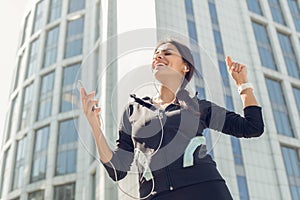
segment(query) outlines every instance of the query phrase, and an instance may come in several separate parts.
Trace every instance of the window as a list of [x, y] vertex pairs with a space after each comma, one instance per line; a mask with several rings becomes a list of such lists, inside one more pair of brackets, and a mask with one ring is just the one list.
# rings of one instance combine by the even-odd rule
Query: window
[[212, 24], [216, 25], [220, 24], [218, 22], [218, 18], [215, 4], [211, 2], [209, 2], [209, 7], [210, 15], [212, 23]]
[[29, 124], [31, 116], [32, 108], [33, 89], [33, 84], [29, 84], [24, 90], [22, 107], [22, 111], [21, 118], [19, 124], [19, 130], [20, 130], [27, 127]]
[[26, 39], [28, 31], [28, 21], [30, 16], [30, 12], [26, 17], [25, 20], [24, 25], [22, 38], [21, 43], [21, 47], [23, 45]]
[[268, 0], [272, 15], [274, 21], [279, 23], [283, 25], [285, 25], [285, 22], [283, 17], [282, 12], [279, 1], [277, 0]]
[[54, 72], [52, 72], [42, 77], [42, 82], [40, 92], [39, 108], [38, 115], [37, 119], [40, 120], [45, 119], [45, 118], [50, 116], [51, 115], [52, 105], [53, 88], [54, 84]]
[[47, 161], [47, 154], [49, 135], [49, 126], [43, 128], [38, 130], [35, 135], [35, 139], [34, 146], [32, 161], [31, 175], [30, 182], [34, 182], [40, 180], [45, 179], [46, 175]]
[[300, 32], [300, 13], [298, 4], [297, 0], [288, 0], [288, 2], [291, 14], [293, 18], [294, 24], [297, 31]]
[[55, 186], [54, 191], [54, 200], [74, 200], [75, 198], [75, 183], [71, 183], [69, 184], [62, 185], [58, 186]]
[[75, 92], [74, 89], [74, 85], [80, 78], [80, 73], [79, 68], [80, 70], [80, 64], [73, 64], [75, 65], [68, 66], [64, 68], [63, 73], [63, 80], [62, 91], [61, 108], [61, 112], [65, 112], [69, 111], [73, 109], [77, 109], [80, 102], [79, 93], [76, 88]]
[[286, 147], [282, 146], [281, 149], [283, 157], [284, 163], [285, 163], [286, 173], [288, 177], [290, 190], [291, 194], [293, 200], [297, 200], [300, 199], [300, 164], [299, 155], [296, 149]]
[[15, 133], [18, 121], [18, 116], [16, 102], [17, 104], [17, 95], [12, 101], [10, 112], [10, 114], [8, 126], [7, 133], [5, 141], [7, 141], [11, 138], [9, 137]]
[[44, 190], [40, 190], [38, 191], [37, 191], [29, 193], [28, 198], [28, 200], [44, 200]]
[[101, 12], [100, 14], [101, 10], [101, 5], [99, 0], [96, 4], [96, 15], [95, 19], [96, 23], [95, 22], [96, 26], [95, 28], [96, 30], [95, 37], [95, 41], [96, 39], [97, 41], [100, 36], [100, 28], [101, 28], [100, 24], [101, 18], [100, 20], [101, 14], [100, 16]]
[[33, 28], [33, 32], [31, 33], [34, 33], [41, 28], [43, 20], [44, 12], [44, 0], [42, 0], [38, 3], [37, 3], [35, 12], [35, 16]]
[[50, 5], [50, 13], [48, 21], [50, 23], [60, 18], [61, 17], [62, 7], [62, 0], [51, 0]]
[[188, 20], [188, 30], [190, 38], [192, 41], [193, 44], [195, 42], [198, 41], [196, 28], [195, 23], [194, 21]]
[[58, 26], [48, 31], [46, 43], [45, 49], [44, 62], [44, 67], [47, 67], [55, 63], [57, 59], [57, 52], [59, 36], [59, 28]]
[[228, 73], [226, 63], [223, 61], [218, 60], [220, 61], [218, 61], [219, 67], [219, 68], [222, 79], [224, 87], [230, 87], [230, 85]]
[[6, 175], [5, 177], [6, 165], [8, 156], [9, 150], [8, 148], [4, 153], [3, 159], [2, 162], [1, 174], [0, 185], [0, 198], [2, 197], [3, 187], [5, 182], [7, 181], [5, 179]]
[[239, 139], [234, 137], [230, 137], [231, 139], [231, 144], [234, 157], [235, 164], [238, 165], [243, 165], [243, 161], [242, 152]]
[[288, 73], [291, 76], [300, 79], [298, 64], [296, 59], [294, 51], [290, 40], [289, 36], [278, 32], [278, 36], [281, 48], [284, 58]]
[[247, 0], [248, 9], [252, 12], [256, 13], [257, 14], [262, 15], [262, 13], [260, 5], [258, 0]]
[[15, 75], [14, 79], [14, 83], [13, 90], [14, 90], [18, 87], [19, 81], [19, 75], [21, 70], [23, 59], [23, 54], [19, 56], [17, 69]]
[[91, 200], [96, 200], [97, 186], [96, 171], [93, 175], [92, 173], [92, 187], [91, 196]]
[[270, 69], [277, 70], [277, 67], [274, 60], [274, 55], [272, 49], [266, 29], [266, 27], [262, 25], [255, 22], [252, 22], [252, 24], [256, 40], [257, 46], [259, 53], [261, 64], [265, 67], [269, 68]]
[[[226, 109], [230, 111], [234, 111], [234, 106], [231, 94], [230, 95], [228, 94], [224, 96], [225, 100]], [[225, 88], [228, 90], [230, 90], [230, 88]]]
[[84, 20], [83, 16], [82, 18], [81, 18], [71, 21], [68, 22], [66, 41], [65, 58], [73, 57], [74, 56], [79, 55], [82, 53], [83, 41]]
[[17, 146], [16, 151], [14, 168], [13, 175], [12, 190], [17, 189], [21, 187], [24, 183], [24, 175], [26, 172], [24, 171], [26, 166], [26, 162], [27, 142], [27, 138], [25, 135], [25, 137], [17, 142]]
[[299, 115], [300, 117], [300, 89], [295, 87], [293, 87], [294, 98], [295, 98], [296, 103]]
[[185, 8], [187, 15], [189, 15], [194, 16], [193, 5], [192, 0], [185, 0]]
[[76, 163], [77, 155], [77, 142], [78, 134], [76, 129], [75, 124], [77, 124], [77, 120], [75, 119], [76, 120], [71, 119], [71, 120], [64, 121], [60, 123], [59, 127], [58, 140], [57, 156], [56, 165], [56, 175], [60, 175], [72, 173], [76, 172], [76, 167], [77, 161]]
[[36, 72], [38, 65], [38, 55], [40, 50], [39, 47], [39, 40], [37, 39], [31, 43], [30, 51], [29, 54], [27, 70], [26, 74], [26, 78], [30, 77], [32, 75]]
[[85, 5], [85, 0], [69, 0], [69, 4], [68, 13], [70, 13], [78, 11], [84, 9]]
[[[195, 66], [197, 69], [199, 73], [202, 72], [201, 60], [200, 55], [198, 51], [192, 51], [192, 53], [194, 60]], [[202, 85], [203, 85], [204, 88], [204, 81]], [[200, 76], [202, 75], [201, 74], [199, 74]], [[203, 77], [201, 77], [202, 78], [203, 80]]]
[[246, 178], [245, 176], [237, 176], [238, 187], [239, 191], [239, 196], [240, 198], [238, 199], [243, 200], [249, 200], [249, 196], [248, 189], [247, 185]]
[[213, 32], [215, 43], [216, 48], [217, 52], [217, 53], [222, 54], [224, 54], [222, 40], [221, 35], [219, 31], [213, 30]]
[[289, 115], [288, 117], [288, 112], [280, 83], [277, 81], [270, 79], [267, 78], [266, 81], [267, 87], [272, 108], [275, 122], [278, 134], [286, 135], [287, 136], [294, 137], [294, 136], [290, 122]]

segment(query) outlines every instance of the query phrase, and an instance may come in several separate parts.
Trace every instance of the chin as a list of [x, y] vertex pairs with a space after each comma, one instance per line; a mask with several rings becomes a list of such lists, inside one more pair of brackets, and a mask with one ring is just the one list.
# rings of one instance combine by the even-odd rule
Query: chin
[[169, 85], [166, 83], [174, 82], [174, 80], [178, 80], [178, 81], [182, 80], [183, 76], [181, 74], [175, 73], [169, 73], [159, 72], [159, 71], [154, 74], [156, 80], [160, 82], [163, 85]]

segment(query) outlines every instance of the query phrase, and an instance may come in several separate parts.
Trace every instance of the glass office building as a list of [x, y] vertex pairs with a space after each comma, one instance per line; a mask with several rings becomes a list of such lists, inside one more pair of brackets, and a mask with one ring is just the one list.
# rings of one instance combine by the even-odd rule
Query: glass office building
[[[249, 81], [253, 83], [256, 97], [263, 108], [263, 115], [265, 122], [265, 132], [261, 137], [252, 139], [239, 139], [210, 130], [205, 131], [209, 152], [216, 160], [219, 171], [225, 179], [234, 199], [273, 200], [300, 200], [300, 28], [300, 0], [236, 0], [228, 1], [206, 0], [147, 0], [143, 1], [59, 0], [34, 0], [25, 12], [17, 49], [16, 63], [11, 86], [9, 109], [4, 131], [1, 135], [0, 162], [0, 199], [18, 200], [51, 199], [95, 199], [112, 200], [133, 198], [122, 192], [120, 188], [133, 196], [137, 196], [137, 183], [134, 174], [121, 181], [119, 186], [109, 179], [103, 167], [99, 164], [95, 146], [88, 126], [80, 109], [80, 98], [76, 86], [77, 80], [82, 80], [88, 89], [96, 88], [102, 110], [103, 129], [111, 144], [116, 139], [120, 112], [123, 105], [119, 99], [125, 98], [121, 92], [128, 80], [143, 86], [136, 73], [149, 73], [143, 66], [151, 63], [152, 50], [156, 42], [168, 36], [182, 39], [191, 46], [199, 76], [192, 80], [192, 91], [198, 91], [198, 98], [205, 98], [234, 111], [242, 114], [243, 106], [235, 84], [228, 75], [224, 61], [227, 54], [248, 66]], [[130, 90], [144, 95], [145, 91], [133, 86]], [[139, 58], [146, 55], [150, 58]]]

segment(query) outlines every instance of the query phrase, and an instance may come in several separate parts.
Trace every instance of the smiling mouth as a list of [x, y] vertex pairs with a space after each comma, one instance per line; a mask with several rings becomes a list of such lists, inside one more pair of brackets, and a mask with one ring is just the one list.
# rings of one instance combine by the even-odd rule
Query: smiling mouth
[[164, 67], [168, 66], [162, 63], [159, 63], [155, 65], [154, 68], [155, 69], [162, 68], [160, 67]]

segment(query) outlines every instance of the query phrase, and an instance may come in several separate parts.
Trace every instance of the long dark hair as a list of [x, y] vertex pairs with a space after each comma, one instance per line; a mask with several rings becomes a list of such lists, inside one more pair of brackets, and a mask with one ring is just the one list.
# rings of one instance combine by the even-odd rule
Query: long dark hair
[[165, 39], [167, 40], [160, 41], [157, 45], [154, 52], [158, 51], [157, 50], [161, 45], [169, 43], [175, 46], [179, 52], [184, 62], [187, 66], [189, 70], [185, 75], [184, 79], [180, 88], [176, 95], [179, 101], [180, 105], [192, 111], [192, 112], [196, 114], [200, 114], [199, 110], [199, 106], [197, 96], [197, 92], [195, 96], [196, 97], [190, 98], [189, 93], [185, 88], [188, 83], [189, 83], [193, 76], [196, 71], [193, 56], [191, 51], [189, 47], [186, 45], [176, 40], [172, 39]]

